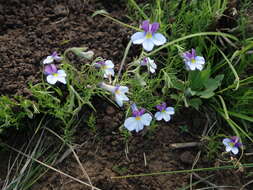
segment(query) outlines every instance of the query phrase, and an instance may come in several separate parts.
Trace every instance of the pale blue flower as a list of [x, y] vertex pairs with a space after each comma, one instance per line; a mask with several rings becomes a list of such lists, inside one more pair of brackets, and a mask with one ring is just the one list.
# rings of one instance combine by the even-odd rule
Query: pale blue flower
[[164, 119], [166, 122], [170, 121], [171, 117], [171, 115], [175, 114], [175, 111], [173, 107], [166, 107], [166, 103], [162, 103], [162, 104], [156, 106], [156, 108], [160, 111], [156, 112], [155, 116], [156, 120], [160, 121], [160, 120]]
[[45, 66], [44, 72], [47, 76], [46, 80], [47, 80], [48, 83], [53, 85], [56, 84], [57, 81], [62, 82], [60, 83], [66, 84], [66, 76], [67, 76], [64, 70], [58, 70], [56, 66], [53, 64], [49, 64]]
[[135, 130], [137, 132], [141, 131], [144, 127], [145, 126], [149, 126], [152, 120], [152, 116], [148, 113], [145, 113], [145, 109], [142, 108], [140, 109], [137, 108], [136, 104], [134, 104], [130, 107], [132, 108], [132, 113], [133, 117], [129, 117], [125, 120], [124, 125], [124, 127], [128, 129], [129, 131], [133, 131]]
[[166, 38], [160, 33], [156, 33], [159, 28], [159, 23], [155, 22], [151, 24], [150, 24], [148, 20], [144, 20], [146, 21], [143, 21], [141, 27], [144, 31], [142, 32], [137, 32], [131, 36], [131, 41], [132, 39], [133, 44], [142, 44], [143, 48], [147, 51], [151, 51], [154, 47], [154, 45], [158, 46], [163, 44], [166, 43]]
[[234, 154], [236, 155], [237, 153], [238, 155], [239, 149], [242, 145], [239, 140], [240, 140], [239, 137], [235, 136], [234, 136], [230, 138], [227, 138], [223, 139], [223, 144], [224, 144], [226, 148], [226, 152], [230, 152], [230, 151]]
[[114, 65], [112, 61], [110, 60], [105, 60], [107, 61], [102, 61], [95, 63], [95, 67], [101, 68], [101, 70], [102, 70], [104, 74], [104, 78], [109, 78], [110, 76], [114, 76]]
[[115, 96], [115, 100], [117, 104], [121, 107], [123, 106], [123, 102], [125, 101], [129, 101], [129, 99], [125, 94], [126, 92], [127, 94], [129, 90], [128, 87], [124, 86], [120, 86], [118, 85], [114, 86], [106, 84], [103, 81], [100, 85], [100, 87], [114, 94]]
[[141, 60], [140, 64], [143, 66], [147, 66], [148, 67], [148, 71], [152, 73], [155, 73], [155, 71], [157, 68], [157, 66], [155, 62], [153, 62], [155, 61], [149, 58], [150, 57], [146, 57], [142, 60]]
[[62, 57], [59, 56], [56, 51], [54, 52], [49, 56], [47, 56], [47, 58], [43, 60], [43, 64], [50, 64], [54, 62], [55, 61], [59, 62], [60, 61], [62, 60]]
[[182, 56], [184, 60], [186, 67], [187, 70], [200, 70], [200, 72], [203, 68], [205, 63], [205, 61], [204, 57], [198, 56], [196, 56], [196, 52], [195, 49], [192, 49], [192, 52], [188, 51], [182, 54]]

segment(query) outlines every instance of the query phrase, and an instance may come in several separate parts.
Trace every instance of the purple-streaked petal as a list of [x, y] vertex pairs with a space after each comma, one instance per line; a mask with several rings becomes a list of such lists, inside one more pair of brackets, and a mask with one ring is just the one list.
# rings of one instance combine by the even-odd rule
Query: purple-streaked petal
[[235, 143], [239, 142], [239, 137], [235, 136], [232, 136], [231, 139], [232, 142]]
[[164, 101], [163, 103], [156, 106], [156, 108], [160, 111], [161, 111], [165, 110], [166, 106], [166, 103]]
[[191, 53], [192, 57], [196, 57], [196, 52], [194, 48], [192, 48], [192, 52]]
[[152, 40], [151, 39], [147, 39], [143, 42], [142, 46], [143, 44], [143, 48], [147, 51], [151, 51], [154, 47], [154, 44]]
[[138, 108], [136, 104], [134, 102], [131, 106], [132, 112], [137, 111], [138, 111]]
[[48, 65], [46, 65], [44, 69], [44, 73], [48, 75], [55, 73], [57, 73], [57, 69], [56, 65], [52, 64]]
[[159, 23], [155, 22], [152, 24], [151, 25], [151, 33], [155, 33], [159, 28]]
[[133, 43], [134, 44], [141, 44], [145, 41], [146, 37], [145, 38], [146, 34], [145, 32], [137, 32], [131, 36], [131, 40]]
[[200, 56], [196, 56], [195, 59], [195, 60], [197, 64], [203, 64], [201, 65], [205, 64], [205, 61], [204, 57]]
[[163, 44], [166, 43], [166, 38], [164, 37], [165, 36], [160, 33], [156, 33], [154, 34], [153, 34], [152, 38], [151, 38], [154, 44], [158, 46]]
[[166, 110], [166, 113], [171, 115], [175, 114], [175, 109], [172, 107], [168, 107], [164, 110]]
[[150, 31], [149, 30], [149, 25], [150, 25], [148, 20], [146, 20], [142, 22], [141, 28], [146, 32]]

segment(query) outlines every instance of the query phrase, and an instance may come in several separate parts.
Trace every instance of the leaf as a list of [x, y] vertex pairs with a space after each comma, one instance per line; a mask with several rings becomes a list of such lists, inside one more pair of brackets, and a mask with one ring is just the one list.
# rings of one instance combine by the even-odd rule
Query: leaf
[[206, 99], [210, 98], [216, 94], [211, 90], [208, 89], [197, 93], [196, 95], [200, 96], [202, 98]]
[[202, 104], [202, 100], [199, 98], [192, 98], [194, 99], [190, 99], [188, 103], [189, 103], [189, 105], [193, 107], [198, 110], [199, 110], [199, 106]]
[[221, 84], [222, 79], [223, 81], [224, 75], [217, 75], [214, 79], [212, 78], [208, 79], [204, 84], [205, 88], [211, 91], [213, 91], [217, 89]]

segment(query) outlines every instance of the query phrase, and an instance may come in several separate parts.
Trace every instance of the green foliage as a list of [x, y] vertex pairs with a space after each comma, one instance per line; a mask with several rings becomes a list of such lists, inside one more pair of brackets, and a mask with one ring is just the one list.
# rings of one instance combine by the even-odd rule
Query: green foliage
[[96, 118], [95, 114], [91, 113], [91, 115], [89, 115], [88, 120], [87, 118], [86, 123], [91, 130], [95, 133], [96, 131]]

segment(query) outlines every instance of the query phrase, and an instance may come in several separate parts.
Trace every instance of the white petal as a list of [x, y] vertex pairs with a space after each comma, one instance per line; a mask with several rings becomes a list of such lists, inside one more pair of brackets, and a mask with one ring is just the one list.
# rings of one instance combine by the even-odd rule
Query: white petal
[[105, 74], [104, 72], [104, 78], [108, 78], [110, 75], [113, 76], [114, 76], [114, 70], [111, 68], [106, 69], [104, 70]]
[[48, 75], [46, 79], [48, 80], [46, 81], [50, 84], [54, 84], [53, 85], [57, 82], [57, 77], [56, 77], [52, 75]]
[[53, 62], [54, 60], [52, 56], [47, 56], [47, 58], [43, 60], [43, 64], [49, 64]]
[[175, 109], [172, 107], [168, 107], [165, 109], [166, 113], [167, 113], [171, 115], [175, 114]]
[[200, 56], [196, 56], [195, 59], [197, 64], [203, 64], [201, 65], [205, 64], [205, 59], [204, 58]]
[[135, 132], [138, 132], [142, 130], [143, 130], [144, 126], [142, 122], [139, 120], [137, 122], [137, 126], [135, 130], [137, 131]]
[[231, 150], [233, 154], [238, 154], [239, 150], [237, 147], [233, 147]]
[[66, 84], [66, 78], [64, 77], [59, 76], [58, 75], [57, 80], [64, 84]]
[[112, 93], [116, 92], [115, 91], [115, 88], [117, 87], [110, 85], [109, 85], [103, 82], [102, 83], [101, 82], [99, 86], [104, 89]]
[[142, 45], [143, 45], [143, 47], [146, 51], [150, 51], [154, 48], [154, 44], [152, 40], [150, 39], [145, 39], [145, 40]]
[[196, 65], [191, 63], [192, 62], [188, 62], [188, 64], [187, 64], [190, 70], [195, 70], [196, 69]]
[[203, 65], [194, 63], [196, 64], [196, 68], [201, 71], [203, 69]]
[[59, 70], [56, 72], [60, 75], [58, 76], [65, 77], [67, 76], [64, 70]]
[[105, 60], [105, 64], [107, 68], [114, 68], [114, 65], [111, 60], [107, 60], [106, 62]]
[[126, 86], [120, 86], [119, 88], [120, 92], [125, 93], [127, 93], [129, 90], [130, 89]]
[[156, 120], [160, 121], [161, 120], [163, 119], [163, 116], [161, 112], [156, 112], [155, 115]]
[[171, 118], [170, 115], [165, 112], [162, 113], [163, 118], [166, 122], [170, 121]]
[[120, 107], [124, 106], [123, 105], [123, 101], [129, 101], [129, 98], [124, 94], [115, 94], [115, 100]]
[[137, 32], [131, 36], [131, 41], [132, 39], [133, 44], [142, 44], [146, 38], [145, 37], [145, 32]]
[[122, 96], [116, 95], [115, 98], [116, 103], [121, 107], [123, 106], [123, 99], [120, 97]]
[[226, 146], [228, 146], [231, 141], [229, 138], [225, 138], [224, 140], [223, 138], [223, 144]]
[[141, 116], [141, 121], [143, 125], [148, 126], [149, 126], [152, 120], [152, 116], [148, 113], [146, 113]]
[[226, 152], [230, 152], [232, 149], [232, 147], [228, 145], [227, 147], [226, 145]]
[[156, 33], [154, 34], [153, 34], [152, 38], [151, 38], [154, 44], [158, 46], [163, 44], [166, 43], [166, 38], [164, 37], [165, 36], [160, 33]]
[[135, 117], [130, 117], [126, 119], [124, 123], [124, 126], [130, 131], [132, 131], [136, 129], [138, 125], [137, 120], [136, 121]]

